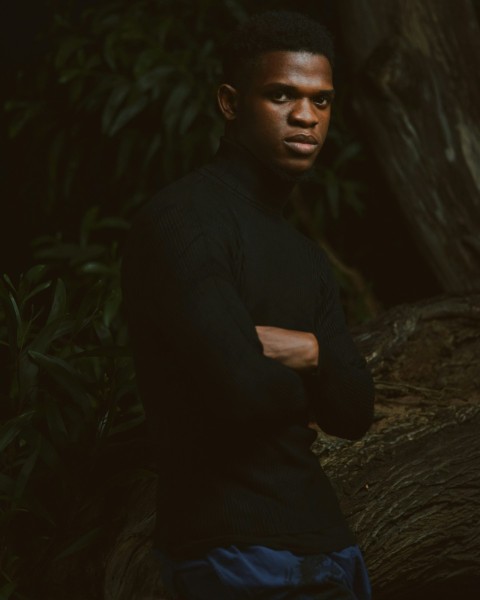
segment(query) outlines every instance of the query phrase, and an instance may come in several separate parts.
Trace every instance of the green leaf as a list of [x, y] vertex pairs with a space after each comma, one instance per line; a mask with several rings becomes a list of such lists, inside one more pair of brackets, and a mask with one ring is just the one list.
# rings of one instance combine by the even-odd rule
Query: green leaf
[[45, 355], [39, 352], [29, 350], [28, 354], [37, 365], [47, 374], [79, 404], [84, 410], [88, 410], [92, 402], [92, 399], [87, 389], [88, 383], [83, 376], [64, 360], [54, 357]]
[[164, 83], [170, 74], [171, 74], [175, 71], [174, 67], [170, 66], [159, 66], [142, 75], [137, 79], [136, 84], [138, 89], [142, 92], [146, 92], [153, 87], [160, 83]]
[[15, 483], [15, 480], [8, 476], [0, 473], [0, 492], [1, 492], [7, 495], [7, 497], [11, 495], [13, 491]]
[[111, 273], [111, 267], [103, 263], [97, 262], [88, 262], [80, 266], [80, 272], [88, 274], [103, 275], [107, 275]]
[[108, 135], [113, 136], [130, 121], [140, 113], [148, 104], [149, 100], [147, 96], [141, 96], [136, 95], [125, 107], [118, 112], [110, 127], [107, 131]]
[[103, 322], [106, 327], [110, 327], [112, 323], [115, 318], [119, 313], [120, 308], [122, 300], [122, 296], [119, 288], [113, 286], [108, 296], [103, 309]]
[[94, 225], [98, 218], [99, 206], [92, 206], [87, 210], [82, 219], [80, 230], [80, 244], [84, 247], [87, 243], [91, 232], [94, 228]]
[[73, 34], [63, 39], [59, 44], [57, 54], [56, 53], [54, 64], [57, 69], [64, 66], [64, 65], [74, 52], [88, 43], [88, 38], [78, 35]]
[[16, 355], [18, 347], [17, 339], [18, 339], [19, 320], [20, 323], [18, 307], [13, 296], [1, 280], [0, 281], [0, 299], [4, 307], [6, 320], [8, 343], [12, 359], [14, 359]]
[[150, 144], [149, 144], [147, 152], [145, 154], [144, 163], [144, 167], [146, 171], [150, 167], [151, 161], [161, 146], [162, 139], [161, 134], [157, 133], [152, 135]]
[[191, 87], [188, 82], [183, 82], [178, 83], [169, 96], [163, 108], [162, 117], [166, 133], [169, 135], [174, 131], [180, 118], [182, 118], [183, 110], [183, 104], [187, 97], [191, 95]]
[[25, 351], [22, 351], [19, 356], [17, 369], [18, 373], [17, 377], [18, 381], [18, 402], [23, 405], [27, 399], [32, 400], [35, 398], [37, 386], [38, 367], [30, 359], [28, 355]]
[[74, 334], [76, 335], [84, 328], [89, 325], [89, 324], [96, 315], [99, 309], [100, 299], [103, 293], [104, 287], [104, 281], [97, 281], [89, 288], [88, 292], [84, 295], [78, 308], [75, 312], [75, 325]]
[[0, 426], [0, 453], [4, 451], [16, 438], [30, 421], [34, 415], [34, 411], [27, 411], [21, 415], [12, 419], [11, 419]]
[[66, 152], [65, 146], [66, 142], [66, 134], [65, 130], [61, 130], [52, 140], [48, 155], [48, 162], [49, 192], [51, 198], [54, 197], [56, 185], [57, 185], [57, 180], [59, 173], [61, 178], [61, 169], [62, 161], [65, 161], [65, 158], [69, 156], [69, 152]]
[[58, 561], [78, 552], [90, 546], [97, 540], [99, 536], [102, 531], [102, 527], [96, 527], [83, 535], [67, 547], [55, 557], [54, 556], [54, 561]]
[[352, 207], [358, 215], [362, 215], [365, 209], [365, 205], [360, 198], [357, 193], [357, 186], [350, 182], [344, 182], [342, 186], [343, 192], [345, 199], [346, 204]]
[[64, 84], [71, 82], [74, 79], [78, 77], [82, 77], [84, 73], [82, 68], [74, 67], [63, 70], [58, 79], [59, 83]]
[[224, 0], [225, 7], [226, 7], [239, 23], [244, 22], [248, 17], [248, 13], [245, 8], [243, 4], [237, 0]]
[[23, 336], [23, 324], [19, 308], [13, 294], [9, 293], [8, 296], [10, 303], [11, 309], [15, 319], [17, 336], [16, 334], [16, 344], [17, 348], [20, 347], [20, 343]]
[[29, 345], [29, 350], [33, 350], [39, 352], [44, 352], [49, 348], [53, 341], [71, 333], [75, 327], [75, 320], [72, 318], [67, 316], [63, 316], [47, 323], [38, 333]]
[[40, 450], [37, 439], [37, 443], [36, 445], [31, 453], [25, 461], [17, 477], [15, 486], [14, 495], [14, 500], [19, 500], [23, 495], [26, 487], [30, 478], [32, 472], [37, 462]]
[[37, 249], [34, 256], [38, 259], [46, 260], [69, 261], [70, 266], [74, 266], [83, 262], [97, 258], [103, 255], [105, 251], [105, 247], [99, 244], [93, 244], [83, 247], [77, 244], [67, 243], [60, 243], [50, 247]]
[[185, 134], [194, 120], [197, 116], [199, 112], [201, 107], [193, 103], [186, 107], [186, 109], [183, 114], [179, 124], [178, 130], [181, 135]]
[[118, 229], [123, 230], [130, 230], [130, 223], [125, 219], [118, 217], [106, 217], [97, 221], [92, 228], [96, 230], [108, 228]]
[[47, 289], [51, 286], [52, 281], [48, 281], [43, 283], [39, 284], [29, 293], [22, 299], [21, 306], [23, 307], [26, 302], [30, 300], [38, 294], [43, 291]]
[[352, 142], [344, 147], [334, 162], [333, 169], [336, 170], [345, 163], [348, 162], [358, 156], [362, 149], [361, 143], [356, 142]]
[[0, 588], [0, 600], [6, 600], [10, 599], [13, 593], [16, 589], [18, 585], [14, 582], [9, 582], [5, 584]]
[[113, 436], [113, 435], [134, 429], [140, 425], [145, 422], [145, 415], [143, 414], [119, 423], [110, 428], [108, 433]]
[[29, 123], [35, 120], [38, 115], [45, 111], [45, 104], [43, 99], [41, 100], [26, 102], [8, 102], [4, 105], [6, 111], [12, 111], [12, 115], [10, 117], [8, 127], [8, 135], [10, 139], [15, 139], [26, 127]]
[[127, 97], [131, 89], [131, 83], [126, 81], [122, 83], [117, 83], [114, 87], [105, 105], [102, 115], [102, 131], [107, 134], [111, 135], [112, 126], [117, 113], [121, 105]]
[[54, 443], [63, 443], [68, 437], [68, 431], [62, 414], [56, 401], [52, 399], [46, 402], [44, 409], [46, 419], [50, 434]]
[[22, 279], [22, 283], [27, 284], [29, 288], [38, 283], [43, 276], [44, 276], [47, 271], [47, 267], [43, 264], [39, 264], [34, 266], [27, 270]]
[[55, 288], [53, 300], [47, 320], [47, 325], [57, 320], [65, 315], [66, 311], [66, 290], [64, 282], [59, 278], [56, 283]]
[[[58, 527], [58, 510], [53, 514], [49, 511], [47, 507], [41, 502], [40, 494], [26, 494], [23, 499], [25, 508], [31, 514], [47, 523], [49, 527]], [[20, 598], [17, 600], [21, 600]]]
[[94, 322], [94, 329], [97, 336], [99, 340], [102, 344], [110, 347], [113, 346], [113, 341], [111, 332], [107, 325], [103, 322], [97, 321]]
[[74, 444], [78, 444], [83, 438], [85, 432], [91, 430], [92, 424], [92, 413], [88, 417], [88, 421], [85, 417], [85, 411], [81, 413], [81, 409], [76, 404], [65, 404], [62, 408], [62, 410], [68, 431], [70, 441]]
[[112, 345], [110, 346], [104, 346], [82, 351], [79, 352], [70, 356], [70, 359], [73, 360], [82, 358], [97, 357], [120, 358], [124, 358], [126, 357], [131, 358], [131, 351], [129, 348]]
[[[60, 461], [60, 457], [59, 453], [57, 449], [46, 437], [39, 433], [40, 445], [40, 458], [48, 467], [50, 471], [51, 471], [57, 468]], [[69, 437], [70, 441], [77, 441], [73, 439]]]
[[115, 46], [117, 42], [117, 37], [116, 33], [109, 33], [105, 38], [103, 49], [103, 54], [105, 61], [112, 71], [116, 71], [116, 65]]

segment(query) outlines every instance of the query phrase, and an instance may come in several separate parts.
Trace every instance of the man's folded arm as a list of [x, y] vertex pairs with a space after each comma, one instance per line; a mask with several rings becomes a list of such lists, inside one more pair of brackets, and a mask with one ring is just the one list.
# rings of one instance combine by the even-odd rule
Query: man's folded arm
[[262, 347], [249, 314], [237, 292], [231, 266], [231, 251], [222, 240], [199, 229], [186, 227], [186, 231], [177, 230], [174, 235], [158, 226], [145, 226], [135, 231], [124, 260], [124, 288], [129, 312], [136, 310], [144, 311], [141, 319], [150, 321], [151, 331], [158, 335], [158, 342], [180, 364], [185, 375], [204, 402], [204, 409], [211, 412], [216, 419], [238, 422], [280, 418], [291, 415], [307, 414], [307, 400], [302, 378], [291, 369], [263, 355]]
[[317, 339], [319, 351], [318, 356], [318, 365], [304, 377], [312, 415], [318, 424], [326, 433], [348, 439], [357, 439], [363, 436], [371, 425], [373, 419], [374, 389], [372, 377], [365, 360], [359, 353], [347, 328], [338, 292], [338, 287], [330, 267], [324, 258], [325, 262], [321, 272], [325, 275], [322, 288], [322, 308], [317, 315], [314, 334]]

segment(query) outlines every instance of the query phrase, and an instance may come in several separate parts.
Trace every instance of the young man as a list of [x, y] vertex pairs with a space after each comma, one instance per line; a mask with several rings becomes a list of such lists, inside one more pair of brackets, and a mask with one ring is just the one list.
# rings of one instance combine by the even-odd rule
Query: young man
[[341, 514], [333, 490], [310, 448], [316, 436], [308, 424], [314, 419], [325, 432], [352, 440], [365, 434], [373, 417], [373, 388], [371, 378], [347, 331], [332, 271], [321, 248], [293, 229], [281, 215], [292, 188], [313, 166], [327, 134], [333, 97], [332, 72], [333, 53], [330, 37], [322, 26], [300, 15], [280, 12], [259, 14], [244, 25], [231, 40], [224, 67], [224, 82], [218, 90], [218, 102], [227, 127], [214, 161], [163, 190], [136, 218], [124, 258], [124, 291], [141, 394], [156, 443], [159, 472], [158, 522], [155, 542], [163, 567], [163, 578], [170, 593], [184, 599], [279, 598], [369, 599], [369, 584], [361, 555]]

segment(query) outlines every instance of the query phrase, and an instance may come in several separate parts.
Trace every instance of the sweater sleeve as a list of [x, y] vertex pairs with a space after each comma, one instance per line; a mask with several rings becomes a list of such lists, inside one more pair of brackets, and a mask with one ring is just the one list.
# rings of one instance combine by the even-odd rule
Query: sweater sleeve
[[343, 311], [339, 298], [338, 287], [326, 257], [322, 252], [320, 256], [321, 263], [318, 269], [320, 287], [314, 334], [319, 344], [319, 356], [318, 367], [305, 376], [305, 382], [310, 404], [310, 411], [319, 426], [328, 434], [348, 439], [358, 439], [366, 433], [373, 420], [374, 389], [371, 375], [365, 360], [359, 353], [347, 328]]
[[237, 424], [296, 415], [307, 423], [307, 401], [303, 380], [298, 374], [277, 362], [264, 356], [261, 344], [250, 316], [239, 295], [233, 274], [237, 250], [234, 231], [228, 220], [214, 215], [203, 226], [201, 217], [174, 207], [160, 214], [148, 214], [134, 225], [123, 264], [123, 284], [128, 313], [141, 312], [141, 318], [130, 319], [148, 330], [174, 361], [181, 366], [192, 393], [192, 401], [201, 402], [200, 410], [216, 418]]

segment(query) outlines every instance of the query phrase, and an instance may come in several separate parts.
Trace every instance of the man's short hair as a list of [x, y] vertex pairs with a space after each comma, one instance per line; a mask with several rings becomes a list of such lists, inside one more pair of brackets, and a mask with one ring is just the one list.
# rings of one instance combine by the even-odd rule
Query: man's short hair
[[223, 78], [222, 82], [237, 86], [243, 81], [262, 54], [272, 51], [283, 51], [306, 52], [325, 56], [333, 69], [334, 53], [332, 36], [328, 30], [320, 23], [300, 13], [288, 11], [266, 11], [253, 16], [240, 26], [227, 41], [223, 53]]

